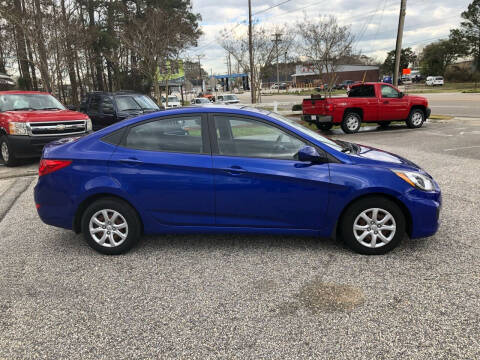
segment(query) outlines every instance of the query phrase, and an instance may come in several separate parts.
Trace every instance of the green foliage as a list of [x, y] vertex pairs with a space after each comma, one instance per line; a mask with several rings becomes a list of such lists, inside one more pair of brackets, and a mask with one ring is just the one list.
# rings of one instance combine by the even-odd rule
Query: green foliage
[[425, 47], [420, 57], [420, 63], [423, 75], [427, 76], [444, 75], [448, 65], [450, 65], [466, 52], [464, 40], [453, 35], [450, 39], [443, 39], [430, 44]]
[[466, 48], [465, 55], [469, 55], [473, 57], [476, 70], [480, 71], [480, 0], [473, 0], [468, 6], [467, 10], [461, 13], [463, 20], [459, 29], [455, 29], [451, 31], [451, 35], [463, 40]]
[[[412, 48], [408, 47], [409, 48], [401, 48], [400, 65], [400, 72], [404, 68], [408, 68], [410, 64], [414, 64], [417, 59], [417, 55], [413, 52]], [[390, 75], [393, 74], [395, 66], [395, 50], [393, 50], [388, 53], [386, 58], [381, 68], [382, 73]]]

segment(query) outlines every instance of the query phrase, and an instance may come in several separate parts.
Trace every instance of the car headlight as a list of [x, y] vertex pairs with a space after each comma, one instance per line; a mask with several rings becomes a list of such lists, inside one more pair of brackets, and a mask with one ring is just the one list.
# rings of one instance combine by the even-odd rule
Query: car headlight
[[89, 132], [93, 130], [92, 123], [91, 119], [89, 117], [86, 121], [86, 131]]
[[22, 122], [10, 122], [9, 125], [9, 134], [12, 135], [28, 135], [27, 124]]
[[425, 191], [430, 191], [434, 190], [434, 185], [431, 179], [424, 175], [418, 172], [407, 171], [397, 170], [392, 170], [395, 174], [414, 187], [418, 188]]

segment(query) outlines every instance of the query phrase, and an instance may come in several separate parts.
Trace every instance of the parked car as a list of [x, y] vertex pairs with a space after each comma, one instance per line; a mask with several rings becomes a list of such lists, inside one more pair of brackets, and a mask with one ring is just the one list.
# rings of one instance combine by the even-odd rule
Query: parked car
[[173, 108], [180, 107], [182, 106], [180, 101], [177, 96], [173, 95], [169, 95], [168, 98], [168, 105], [166, 105], [166, 98], [162, 96], [162, 103], [163, 107], [169, 109]]
[[275, 113], [232, 105], [228, 106], [190, 107], [149, 114], [127, 120], [77, 140], [49, 144], [45, 149], [39, 166], [39, 179], [34, 192], [35, 203], [39, 216], [46, 224], [81, 232], [91, 247], [104, 254], [121, 254], [136, 244], [142, 234], [210, 232], [291, 234], [327, 237], [339, 237], [354, 250], [363, 254], [383, 254], [395, 248], [406, 234], [413, 238], [431, 236], [437, 231], [441, 199], [440, 188], [430, 175], [408, 160], [387, 152], [361, 145], [327, 138]]
[[303, 120], [316, 125], [319, 129], [326, 130], [331, 129], [335, 123], [340, 125], [345, 133], [354, 133], [359, 131], [362, 122], [377, 123], [382, 126], [387, 126], [393, 121], [406, 121], [407, 126], [411, 128], [419, 128], [430, 115], [431, 111], [426, 98], [418, 96], [406, 95], [388, 83], [361, 83], [352, 85], [347, 97], [323, 98], [314, 95], [309, 99], [303, 99]]
[[443, 86], [444, 84], [444, 78], [441, 76], [428, 76], [425, 84], [428, 86]]
[[287, 89], [287, 84], [285, 83], [275, 83], [271, 85], [270, 89], [274, 90], [276, 89], [283, 90]]
[[8, 75], [0, 72], [0, 90], [10, 90], [14, 88], [16, 84], [14, 80]]
[[337, 84], [336, 89], [339, 90], [348, 90], [350, 86], [354, 84], [356, 82], [352, 80], [346, 80], [339, 84]]
[[0, 91], [0, 152], [3, 162], [8, 166], [15, 166], [19, 159], [39, 157], [45, 144], [69, 136], [79, 136], [84, 135], [92, 130], [92, 123], [87, 115], [68, 110], [55, 98], [49, 93], [30, 91]]
[[200, 105], [211, 104], [211, 101], [208, 99], [204, 97], [198, 97], [200, 98], [195, 98], [191, 100], [191, 104], [194, 105]]
[[217, 97], [217, 101], [222, 104], [236, 104], [240, 102], [237, 96], [233, 94], [225, 94], [223, 95], [218, 95]]
[[80, 104], [80, 111], [86, 114], [91, 118], [94, 130], [98, 130], [122, 120], [132, 117], [147, 113], [159, 111], [159, 106], [147, 95], [131, 92], [117, 92], [113, 93], [107, 92], [92, 92], [87, 94]]

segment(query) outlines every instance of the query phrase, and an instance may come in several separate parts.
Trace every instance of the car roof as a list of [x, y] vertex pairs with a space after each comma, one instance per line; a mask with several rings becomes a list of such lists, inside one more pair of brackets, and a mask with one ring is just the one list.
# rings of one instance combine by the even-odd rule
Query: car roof
[[47, 95], [51, 95], [51, 94], [47, 92], [36, 91], [32, 91], [14, 90], [10, 90], [6, 91], [0, 91], [0, 95], [11, 94], [36, 94]]

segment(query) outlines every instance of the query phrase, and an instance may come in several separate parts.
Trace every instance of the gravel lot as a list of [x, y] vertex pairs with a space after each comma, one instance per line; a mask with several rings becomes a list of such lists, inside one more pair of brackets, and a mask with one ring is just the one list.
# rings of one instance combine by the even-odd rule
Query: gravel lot
[[[147, 359], [156, 358], [207, 359], [214, 358], [237, 359], [476, 359], [480, 358], [480, 186], [480, 158], [475, 146], [480, 144], [480, 121], [450, 123], [430, 123], [418, 130], [395, 129], [387, 131], [371, 131], [351, 136], [332, 133], [336, 137], [378, 147], [400, 154], [421, 165], [437, 179], [443, 191], [444, 199], [441, 228], [435, 237], [417, 240], [405, 240], [399, 248], [385, 256], [371, 257], [354, 254], [335, 241], [283, 236], [208, 235], [174, 235], [145, 238], [138, 248], [123, 256], [108, 257], [97, 254], [86, 245], [79, 234], [46, 226], [38, 219], [32, 197], [35, 177], [0, 180], [0, 204], [12, 203], [0, 224], [0, 359]], [[474, 148], [450, 150], [452, 143], [459, 148], [470, 146]]]

